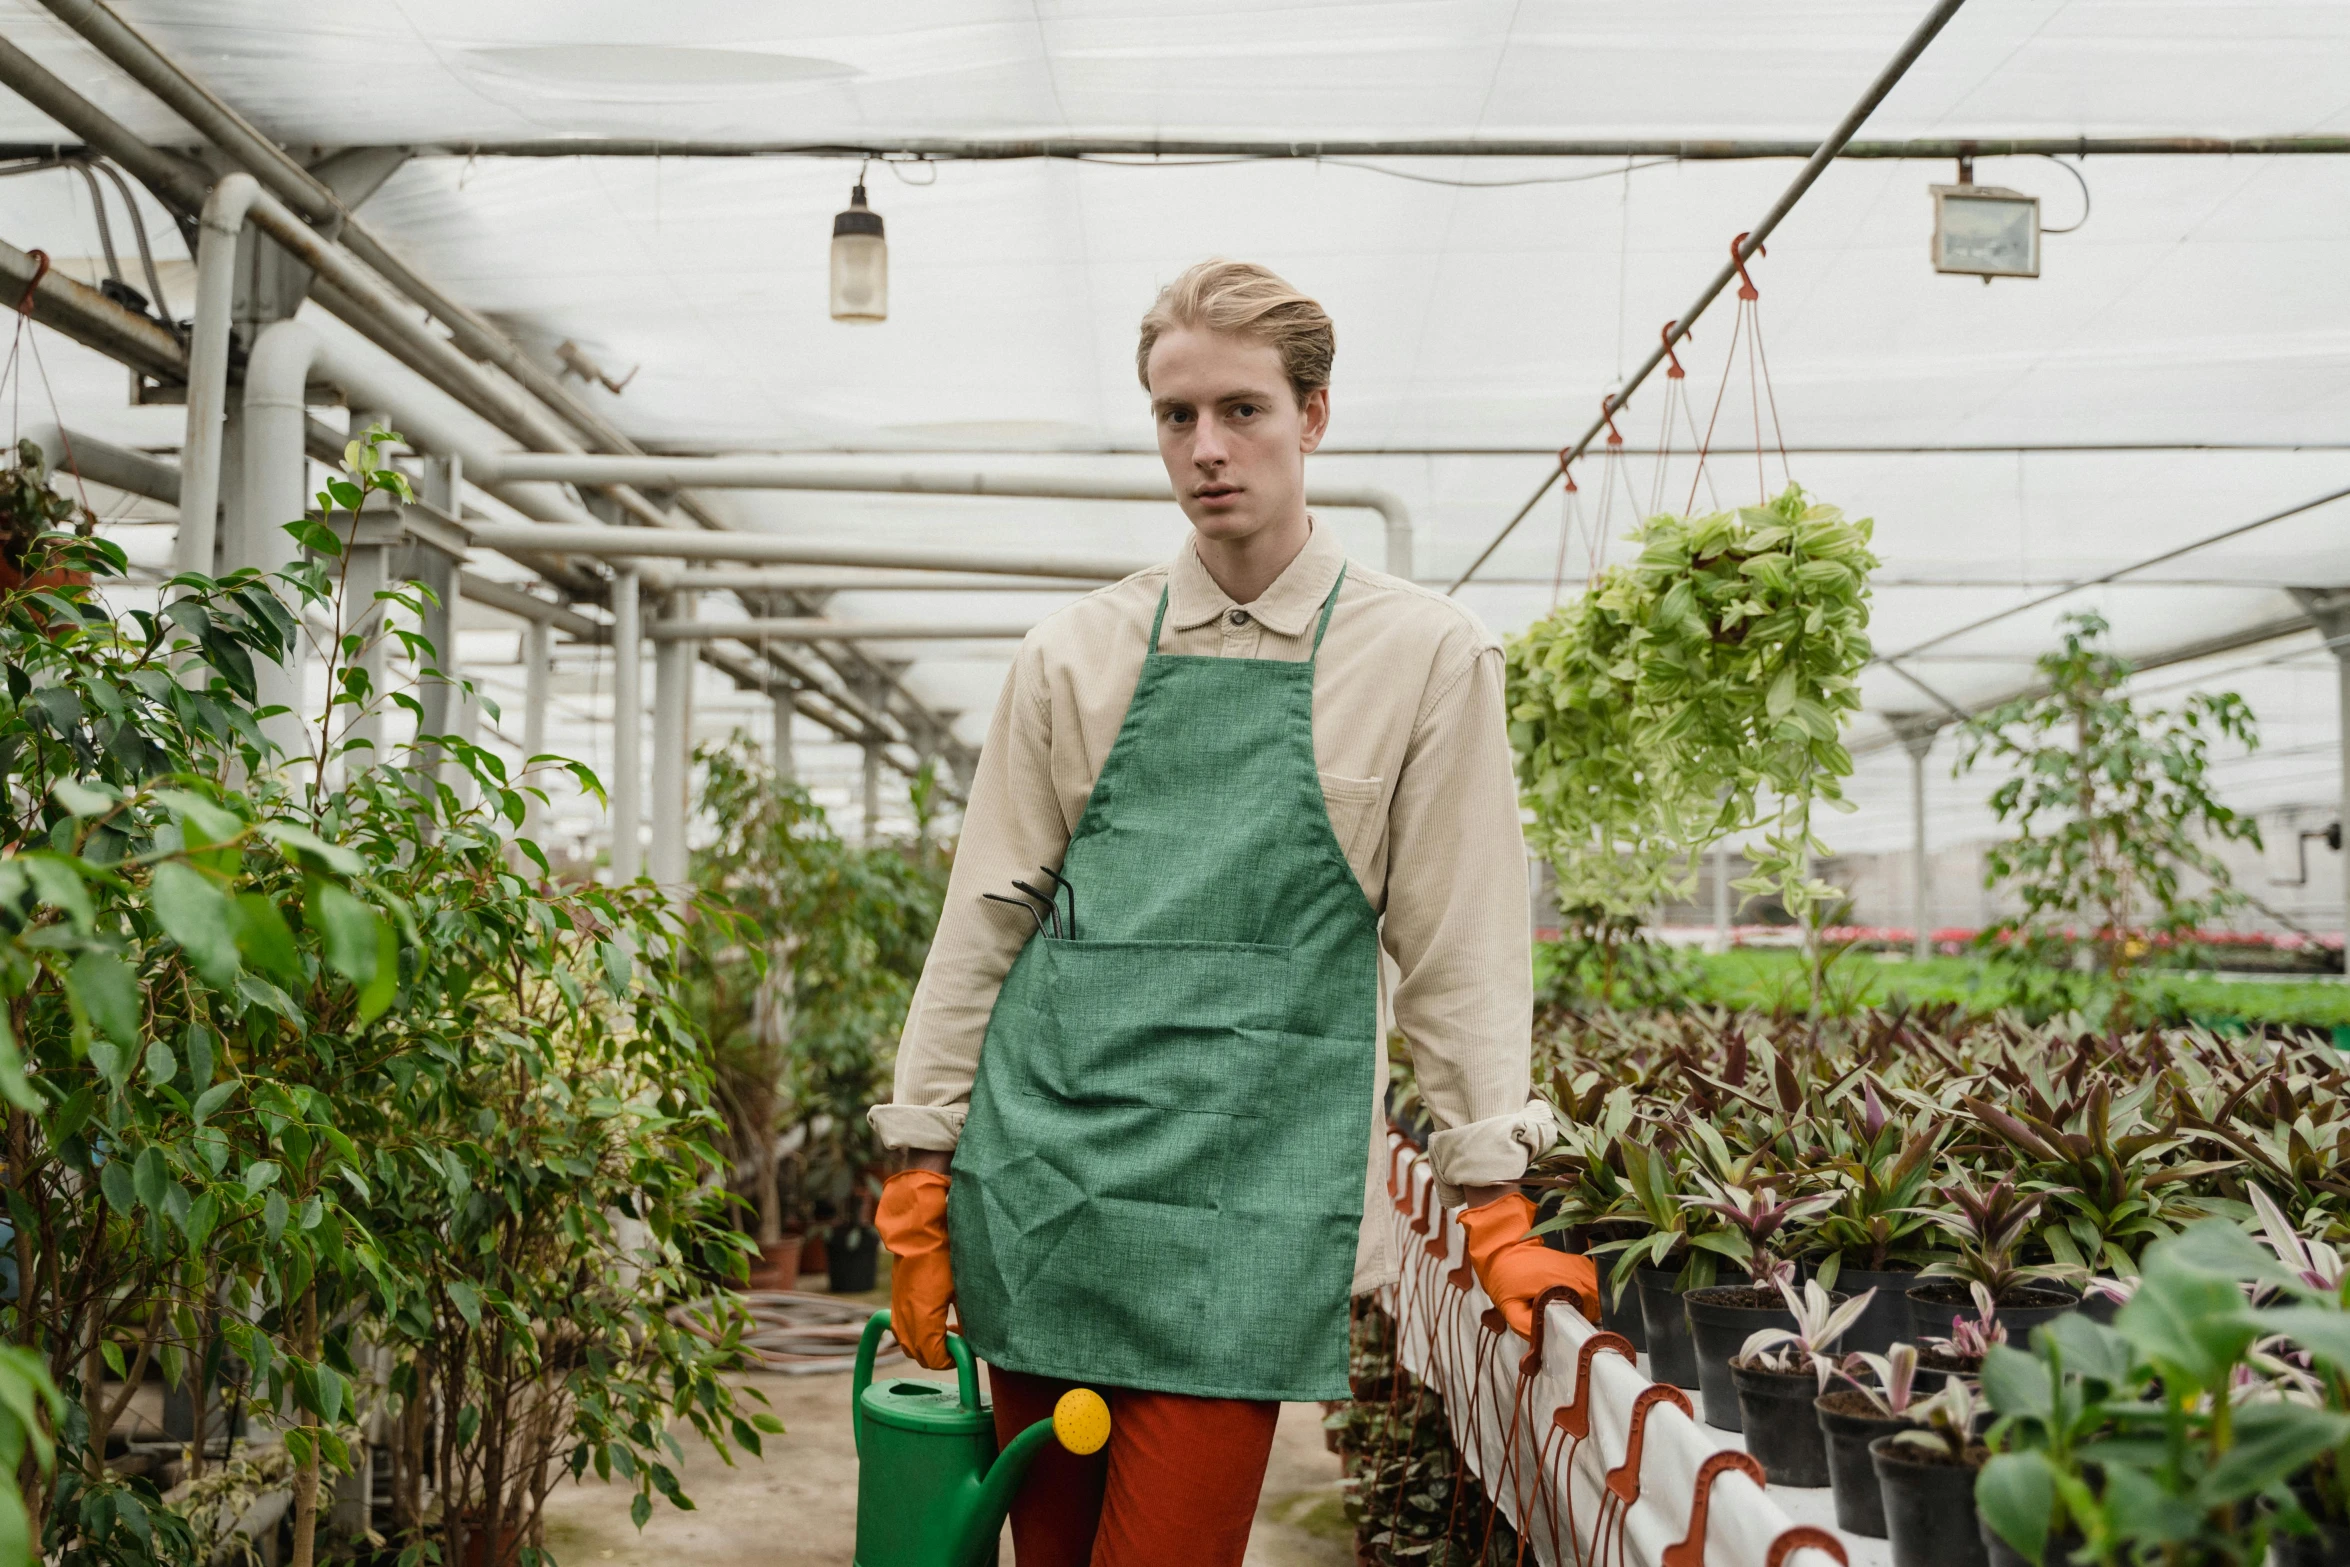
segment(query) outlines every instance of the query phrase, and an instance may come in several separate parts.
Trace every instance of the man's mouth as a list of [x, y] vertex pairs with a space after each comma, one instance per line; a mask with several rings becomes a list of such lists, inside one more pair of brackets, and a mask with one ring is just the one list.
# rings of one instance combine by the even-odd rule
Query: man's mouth
[[1240, 486], [1221, 483], [1213, 483], [1196, 487], [1194, 493], [1196, 499], [1209, 500], [1225, 498], [1240, 493]]

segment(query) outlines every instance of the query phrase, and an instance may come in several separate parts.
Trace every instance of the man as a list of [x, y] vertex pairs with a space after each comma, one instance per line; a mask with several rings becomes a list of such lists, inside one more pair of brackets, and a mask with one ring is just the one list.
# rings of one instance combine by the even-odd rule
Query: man
[[941, 923], [900, 1044], [893, 1100], [871, 1112], [882, 1141], [909, 1154], [885, 1190], [878, 1223], [895, 1260], [892, 1326], [917, 1362], [944, 1368], [947, 1305], [989, 1370], [999, 1432], [1009, 1437], [1081, 1382], [1109, 1398], [1115, 1421], [1105, 1454], [1040, 1461], [1012, 1514], [1019, 1567], [1240, 1564], [1281, 1401], [1345, 1398], [1348, 1299], [1395, 1276], [1367, 1210], [1384, 1188], [1382, 946], [1396, 967], [1391, 1006], [1438, 1129], [1429, 1149], [1447, 1200], [1462, 1200], [1477, 1275], [1522, 1334], [1541, 1288], [1563, 1282], [1597, 1316], [1593, 1266], [1527, 1237], [1534, 1210], [1513, 1184], [1555, 1134], [1548, 1107], [1529, 1093], [1530, 957], [1525, 866], [1496, 640], [1453, 602], [1352, 562], [1305, 508], [1304, 462], [1327, 430], [1334, 331], [1323, 309], [1262, 267], [1222, 261], [1196, 265], [1163, 291], [1142, 323], [1137, 362], [1174, 494], [1195, 530], [1176, 560], [1096, 593], [1045, 620], [1023, 643], [982, 751]]

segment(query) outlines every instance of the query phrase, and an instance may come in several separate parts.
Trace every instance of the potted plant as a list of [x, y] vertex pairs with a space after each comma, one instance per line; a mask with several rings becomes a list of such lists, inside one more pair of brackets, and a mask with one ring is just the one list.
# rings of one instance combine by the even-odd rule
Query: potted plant
[[1922, 1392], [1936, 1392], [1952, 1378], [1978, 1375], [1988, 1348], [2007, 1342], [2007, 1330], [1987, 1289], [1979, 1284], [1970, 1284], [1978, 1314], [1972, 1317], [1961, 1315], [1951, 1322], [1949, 1335], [1926, 1338], [1921, 1348], [1918, 1375]]
[[1681, 1296], [1697, 1361], [1697, 1374], [1705, 1421], [1721, 1430], [1742, 1430], [1737, 1390], [1730, 1373], [1730, 1363], [1757, 1333], [1767, 1329], [1794, 1330], [1798, 1324], [1781, 1290], [1796, 1268], [1772, 1249], [1772, 1241], [1791, 1219], [1821, 1210], [1834, 1199], [1825, 1193], [1781, 1202], [1767, 1184], [1750, 1191], [1736, 1185], [1720, 1185], [1700, 1176], [1705, 1196], [1681, 1199], [1684, 1205], [1729, 1220], [1729, 1228], [1700, 1237], [1699, 1242], [1746, 1264], [1748, 1283], [1689, 1290]]
[[1859, 1105], [1845, 1099], [1843, 1127], [1830, 1126], [1842, 1143], [1832, 1167], [1841, 1185], [1833, 1204], [1820, 1217], [1814, 1242], [1827, 1253], [1815, 1271], [1825, 1284], [1852, 1294], [1874, 1291], [1871, 1307], [1843, 1336], [1847, 1352], [1883, 1353], [1915, 1336], [1907, 1295], [1928, 1257], [1917, 1241], [1929, 1222], [1917, 1206], [1929, 1192], [1947, 1122], [1923, 1113], [1911, 1127], [1887, 1113], [1872, 1078], [1864, 1078]]
[[[1847, 1386], [1823, 1389], [1815, 1400], [1816, 1421], [1825, 1442], [1829, 1480], [1834, 1496], [1838, 1527], [1849, 1533], [1880, 1539], [1887, 1535], [1881, 1492], [1868, 1448], [1876, 1440], [1913, 1426], [1918, 1352], [1913, 1344], [1897, 1344], [1883, 1356], [1868, 1352], [1850, 1352], [1834, 1372]], [[1873, 1383], [1858, 1374], [1865, 1369]]]
[[1749, 1454], [1761, 1462], [1770, 1483], [1815, 1488], [1829, 1484], [1827, 1451], [1817, 1418], [1805, 1419], [1804, 1412], [1823, 1394], [1836, 1366], [1832, 1347], [1872, 1303], [1874, 1291], [1850, 1298], [1834, 1298], [1816, 1282], [1806, 1282], [1800, 1297], [1789, 1282], [1781, 1278], [1778, 1288], [1796, 1325], [1793, 1329], [1767, 1327], [1752, 1334], [1729, 1365]]
[[1989, 1452], [1972, 1438], [1976, 1409], [1974, 1396], [1966, 1380], [1954, 1378], [1929, 1400], [1912, 1407], [1913, 1427], [1874, 1439], [1868, 1449], [1880, 1490], [1882, 1510], [1895, 1567], [1988, 1567], [1986, 1554], [1976, 1522], [1974, 1494], [1976, 1476]]
[[1963, 1180], [1937, 1188], [1937, 1194], [1958, 1211], [1920, 1210], [1956, 1242], [1956, 1256], [1927, 1267], [1908, 1293], [1914, 1327], [1921, 1337], [1949, 1337], [1952, 1323], [1969, 1303], [1973, 1286], [1980, 1286], [2017, 1332], [2077, 1308], [2078, 1298], [2064, 1289], [2046, 1287], [2041, 1281], [2060, 1279], [2079, 1271], [2059, 1265], [2022, 1266], [2015, 1261], [2016, 1253], [2048, 1192], [2021, 1193], [2011, 1181], [2000, 1180], [1985, 1190]]
[[1690, 1210], [1683, 1206], [1674, 1178], [1675, 1154], [1661, 1135], [1651, 1142], [1627, 1135], [1620, 1143], [1627, 1184], [1647, 1232], [1634, 1238], [1604, 1242], [1591, 1248], [1592, 1255], [1618, 1254], [1602, 1298], [1636, 1288], [1650, 1378], [1687, 1389], [1699, 1387], [1696, 1355], [1679, 1296], [1686, 1290], [1713, 1284], [1718, 1253], [1690, 1244]]

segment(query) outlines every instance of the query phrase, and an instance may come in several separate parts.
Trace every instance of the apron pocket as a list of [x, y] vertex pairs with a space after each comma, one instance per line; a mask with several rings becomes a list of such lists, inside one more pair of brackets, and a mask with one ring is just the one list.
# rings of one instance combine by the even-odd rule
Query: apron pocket
[[[1234, 943], [1049, 941], [1035, 944], [1041, 985], [1031, 993], [1036, 1090], [1073, 1107], [1135, 1105], [1221, 1117], [1254, 1117], [1260, 1113], [1260, 1080], [1283, 1064], [1262, 1054], [1260, 1035], [1278, 1028], [1290, 990], [1288, 952], [1278, 947]], [[1190, 1136], [1172, 1135], [1169, 1142], [1193, 1142]]]

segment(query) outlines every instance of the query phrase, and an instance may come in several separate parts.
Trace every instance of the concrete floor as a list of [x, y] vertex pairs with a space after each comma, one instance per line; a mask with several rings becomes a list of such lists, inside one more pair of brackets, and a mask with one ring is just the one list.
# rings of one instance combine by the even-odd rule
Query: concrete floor
[[[705, 1447], [681, 1437], [687, 1452], [679, 1477], [696, 1510], [683, 1513], [656, 1497], [654, 1513], [641, 1535], [629, 1522], [632, 1488], [589, 1481], [562, 1487], [549, 1499], [547, 1545], [565, 1567], [851, 1567], [857, 1471], [848, 1422], [849, 1377], [846, 1373], [820, 1376], [747, 1375], [741, 1381], [765, 1393], [788, 1434], [768, 1439], [764, 1461], [739, 1456], [731, 1471]], [[1351, 1533], [1340, 1503], [1338, 1460], [1324, 1448], [1318, 1405], [1288, 1405], [1282, 1413], [1247, 1559], [1248, 1567], [1347, 1567], [1353, 1560]], [[1013, 1564], [1008, 1532], [999, 1560]]]

